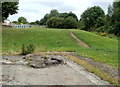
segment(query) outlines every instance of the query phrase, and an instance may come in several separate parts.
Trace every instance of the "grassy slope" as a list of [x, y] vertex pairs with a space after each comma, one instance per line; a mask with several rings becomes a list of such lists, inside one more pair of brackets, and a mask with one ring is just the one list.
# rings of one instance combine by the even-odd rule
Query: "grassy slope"
[[[118, 55], [118, 40], [114, 39], [110, 39], [105, 37], [103, 37], [93, 34], [92, 33], [79, 30], [75, 30], [59, 29], [39, 29], [35, 28], [37, 29], [3, 29], [3, 43], [2, 41], [3, 47], [3, 52], [6, 53], [19, 52], [22, 50], [20, 49], [23, 42], [24, 43], [28, 44], [33, 43], [36, 47], [36, 52], [41, 51], [74, 51], [78, 52], [79, 55], [86, 57], [92, 58], [97, 61], [103, 62], [112, 65], [113, 67], [117, 67], [118, 62], [117, 57], [118, 59], [117, 53]], [[81, 46], [79, 46], [75, 40], [71, 37], [69, 33], [71, 31], [80, 39], [87, 43], [91, 48], [85, 48]]]

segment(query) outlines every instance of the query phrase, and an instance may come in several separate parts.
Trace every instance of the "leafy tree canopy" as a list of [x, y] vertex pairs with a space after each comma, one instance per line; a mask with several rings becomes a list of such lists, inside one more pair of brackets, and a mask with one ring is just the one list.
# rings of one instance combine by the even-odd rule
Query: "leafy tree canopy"
[[4, 20], [8, 18], [10, 14], [11, 15], [16, 14], [18, 10], [18, 4], [20, 3], [16, 2], [2, 2], [2, 19]]
[[19, 17], [18, 20], [18, 22], [24, 24], [28, 23], [26, 18], [24, 17]]
[[89, 8], [83, 12], [83, 14], [81, 16], [81, 21], [83, 21], [85, 25], [85, 30], [91, 31], [90, 28], [96, 25], [97, 21], [98, 18], [101, 17], [105, 17], [105, 14], [102, 8], [98, 6], [94, 6], [94, 7]]

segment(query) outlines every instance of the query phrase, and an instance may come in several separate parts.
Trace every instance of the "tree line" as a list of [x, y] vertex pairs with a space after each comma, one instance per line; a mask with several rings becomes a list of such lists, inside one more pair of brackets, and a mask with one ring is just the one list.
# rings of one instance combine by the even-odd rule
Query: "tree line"
[[[118, 2], [113, 2], [113, 4], [111, 5], [109, 5], [107, 14], [105, 14], [105, 13], [101, 7], [99, 6], [94, 6], [86, 9], [81, 15], [79, 21], [77, 17], [74, 13], [71, 12], [67, 13], [60, 13], [55, 9], [51, 10], [50, 13], [46, 14], [41, 20], [36, 20], [35, 22], [31, 22], [30, 24], [37, 25], [45, 25], [49, 28], [58, 28], [73, 29], [71, 28], [75, 29], [78, 28], [82, 30], [90, 31], [90, 32], [94, 31], [99, 32], [103, 32], [107, 33], [114, 34], [117, 36], [120, 36], [120, 1]], [[8, 16], [13, 14], [17, 13], [18, 7], [18, 2], [14, 2], [8, 3], [10, 2], [5, 2], [3, 3], [2, 4], [2, 9], [3, 7], [2, 11], [3, 19], [7, 19]], [[22, 17], [18, 18], [18, 21], [13, 21], [13, 23], [24, 23], [22, 24], [28, 23], [27, 19], [25, 17]]]

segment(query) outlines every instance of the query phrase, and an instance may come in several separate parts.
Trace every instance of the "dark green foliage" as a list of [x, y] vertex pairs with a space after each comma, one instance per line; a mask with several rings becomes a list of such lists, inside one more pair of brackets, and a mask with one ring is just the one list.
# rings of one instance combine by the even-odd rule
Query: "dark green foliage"
[[72, 17], [65, 18], [55, 17], [51, 17], [47, 22], [47, 26], [50, 28], [62, 28], [71, 29], [69, 28], [73, 29], [71, 28], [77, 28], [77, 23], [76, 19], [75, 19]]
[[67, 17], [68, 13], [59, 13], [59, 17], [63, 18], [67, 18], [68, 16]]
[[84, 22], [80, 20], [78, 22], [78, 26], [77, 27], [82, 30], [83, 29], [85, 28]]
[[40, 23], [39, 19], [38, 21], [37, 19], [35, 22], [36, 25], [39, 25]]
[[107, 17], [108, 15], [108, 17], [112, 17], [113, 11], [113, 7], [110, 5], [109, 4], [108, 11]]
[[[102, 18], [106, 17], [105, 16], [105, 14], [101, 7], [97, 6], [96, 6], [89, 8], [83, 12], [83, 14], [81, 16], [81, 21], [83, 21], [85, 25], [85, 29], [84, 27], [85, 30], [91, 31], [92, 27], [94, 27], [98, 21], [99, 20], [100, 20], [100, 16]], [[98, 26], [100, 26], [99, 24]], [[98, 18], [99, 18], [99, 19], [98, 19]]]
[[77, 20], [75, 21], [79, 21], [78, 20], [77, 16], [73, 13], [72, 12], [66, 13], [60, 13], [55, 9], [54, 9], [50, 11], [50, 14], [47, 14], [44, 16], [45, 17], [40, 20], [40, 25], [46, 25], [48, 20], [53, 17], [57, 17], [64, 18], [64, 19], [70, 17], [72, 17]]
[[18, 20], [18, 22], [24, 24], [28, 23], [26, 18], [24, 17], [19, 17]]
[[46, 25], [47, 22], [50, 17], [50, 16], [51, 15], [47, 14], [44, 16], [45, 17], [40, 20], [40, 25]]
[[77, 23], [76, 19], [72, 17], [69, 17], [65, 19], [64, 22], [64, 28], [68, 29], [72, 29], [75, 28], [76, 29], [77, 27]]
[[96, 27], [98, 28], [104, 25], [105, 23], [105, 18], [101, 17], [98, 17], [96, 21]]
[[52, 17], [58, 17], [59, 16], [59, 12], [55, 9], [54, 9], [50, 11], [50, 14], [47, 14], [44, 16], [45, 17], [40, 20], [40, 25], [46, 25], [48, 20]]
[[113, 34], [117, 35], [115, 36], [120, 36], [120, 1], [118, 2], [113, 2], [113, 6], [112, 7], [108, 7], [108, 12], [106, 21], [108, 22], [106, 26], [108, 26], [108, 31], [106, 32]]
[[70, 12], [68, 13], [66, 19], [68, 17], [72, 17], [76, 19], [77, 22], [78, 20], [78, 19], [76, 15], [74, 13]]
[[36, 25], [36, 23], [34, 22], [30, 22], [31, 25]]
[[76, 19], [77, 22], [78, 20], [78, 19], [76, 15], [74, 13], [70, 12], [68, 13], [61, 13], [60, 12], [59, 17], [65, 18], [72, 17]]
[[47, 26], [50, 28], [62, 28], [64, 20], [63, 18], [57, 17], [51, 17], [47, 22]]
[[23, 44], [21, 49], [22, 51], [22, 53], [20, 54], [24, 55], [29, 54], [34, 52], [35, 48], [36, 47], [32, 44], [28, 45]]
[[58, 17], [59, 16], [59, 12], [55, 9], [54, 9], [50, 11], [49, 17]]
[[11, 22], [17, 24], [19, 22], [17, 21], [13, 21]]
[[[108, 13], [109, 14], [105, 15], [103, 10], [99, 6], [95, 6], [87, 9], [88, 10], [85, 10], [81, 16], [81, 18], [79, 24], [82, 23], [83, 21], [84, 27], [81, 28], [81, 29], [89, 31], [105, 32], [108, 33], [113, 34], [117, 36], [120, 36], [120, 1], [118, 2], [113, 2], [113, 3], [112, 7], [110, 4], [108, 8]], [[81, 25], [77, 25], [79, 26]]]
[[8, 18], [10, 14], [11, 15], [16, 14], [18, 9], [18, 4], [20, 3], [16, 2], [2, 2], [2, 15], [3, 19], [2, 17], [3, 20]]

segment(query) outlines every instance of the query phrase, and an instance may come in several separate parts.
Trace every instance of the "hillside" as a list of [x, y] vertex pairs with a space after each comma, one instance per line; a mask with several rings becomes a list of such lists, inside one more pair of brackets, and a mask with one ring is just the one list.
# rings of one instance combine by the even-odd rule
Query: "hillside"
[[[102, 62], [114, 66], [112, 67], [117, 67], [118, 61], [118, 40], [116, 39], [111, 39], [107, 37], [98, 36], [98, 35], [88, 32], [80, 30], [74, 29], [57, 29], [39, 28], [32, 28], [30, 29], [3, 29], [2, 35], [3, 39], [2, 42], [2, 50], [4, 54], [11, 54], [20, 53], [21, 51], [21, 47], [23, 43], [27, 44], [31, 44], [31, 43], [35, 45], [36, 47], [36, 48], [35, 52], [48, 51], [65, 51], [69, 52], [74, 51], [78, 53], [78, 55], [85, 57], [91, 58], [95, 60], [96, 61]], [[76, 36], [78, 38], [90, 46], [90, 48], [86, 48], [78, 44], [76, 40], [72, 37], [71, 38], [70, 32], [74, 33]]]

